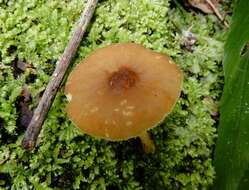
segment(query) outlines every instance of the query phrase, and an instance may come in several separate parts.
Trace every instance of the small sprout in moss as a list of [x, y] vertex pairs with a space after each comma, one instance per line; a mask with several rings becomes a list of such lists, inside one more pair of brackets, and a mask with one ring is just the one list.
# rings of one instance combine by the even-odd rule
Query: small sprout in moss
[[126, 140], [135, 137], [140, 137], [145, 152], [150, 153], [155, 151], [154, 144], [146, 130], [156, 127], [171, 110], [180, 94], [181, 85], [182, 79], [181, 72], [169, 57], [163, 54], [147, 49], [140, 45], [132, 43], [120, 43], [114, 44], [98, 50], [94, 52], [73, 70], [68, 79], [65, 89], [65, 93], [69, 98], [69, 102], [66, 109], [69, 118], [84, 132], [90, 135], [113, 141]]

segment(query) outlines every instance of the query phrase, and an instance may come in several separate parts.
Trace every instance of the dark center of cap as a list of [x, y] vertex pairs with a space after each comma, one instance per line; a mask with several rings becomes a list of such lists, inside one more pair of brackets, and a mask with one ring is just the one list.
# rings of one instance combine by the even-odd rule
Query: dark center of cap
[[136, 81], [138, 80], [138, 76], [134, 71], [127, 67], [120, 67], [119, 70], [112, 73], [111, 74], [108, 80], [109, 85], [112, 89], [120, 91], [121, 90], [127, 90], [135, 85]]

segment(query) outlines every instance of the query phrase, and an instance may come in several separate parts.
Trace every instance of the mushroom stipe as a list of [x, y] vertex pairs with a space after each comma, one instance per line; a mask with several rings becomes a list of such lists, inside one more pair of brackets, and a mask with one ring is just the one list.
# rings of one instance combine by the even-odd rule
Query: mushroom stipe
[[180, 94], [182, 79], [182, 75], [180, 70], [167, 55], [155, 52], [135, 43], [118, 43], [99, 49], [92, 53], [79, 64], [75, 68], [70, 74], [65, 89], [65, 93], [68, 98], [68, 103], [66, 109], [67, 114], [71, 121], [85, 133], [98, 138], [114, 141], [126, 140], [135, 137], [140, 137], [145, 152], [148, 153], [154, 152], [155, 148], [154, 144], [146, 130], [156, 127], [170, 112], [174, 106]]

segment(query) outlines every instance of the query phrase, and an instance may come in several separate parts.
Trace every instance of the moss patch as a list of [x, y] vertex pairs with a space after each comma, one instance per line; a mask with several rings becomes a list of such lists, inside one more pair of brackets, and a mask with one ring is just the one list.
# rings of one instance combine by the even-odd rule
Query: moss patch
[[[182, 70], [184, 74], [184, 82], [181, 96], [175, 108], [168, 118], [162, 124], [151, 131], [156, 144], [156, 153], [152, 155], [146, 155], [141, 151], [140, 142], [136, 139], [119, 143], [109, 142], [92, 138], [79, 132], [67, 118], [64, 110], [66, 102], [62, 87], [58, 93], [41, 132], [37, 148], [31, 153], [26, 153], [21, 147], [21, 142], [25, 128], [18, 128], [17, 120], [19, 113], [15, 105], [24, 84], [27, 84], [33, 98], [29, 106], [33, 109], [37, 104], [40, 95], [45, 88], [54, 69], [56, 61], [62, 53], [71, 33], [72, 29], [84, 6], [84, 1], [77, 0], [67, 1], [55, 0], [51, 1], [39, 0], [24, 0], [10, 1], [0, 0], [0, 145], [0, 188], [9, 189], [124, 189], [207, 189], [212, 183], [215, 175], [212, 163], [212, 155], [216, 131], [217, 106], [222, 90], [223, 77], [221, 64], [225, 31], [214, 15], [204, 15], [199, 12], [194, 14], [186, 11], [169, 0], [143, 0], [131, 1], [103, 0], [99, 2], [92, 24], [82, 42], [74, 62], [74, 66], [93, 50], [115, 42], [136, 42], [156, 51], [169, 54]], [[20, 60], [32, 66], [37, 72], [36, 76], [32, 76], [29, 68], [16, 79], [14, 75], [13, 63]], [[196, 40], [194, 44], [188, 47], [189, 39]]]

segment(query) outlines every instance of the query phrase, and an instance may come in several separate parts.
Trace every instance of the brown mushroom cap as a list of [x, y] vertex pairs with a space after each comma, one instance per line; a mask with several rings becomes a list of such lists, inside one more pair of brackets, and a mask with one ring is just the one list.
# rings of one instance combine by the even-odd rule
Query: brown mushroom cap
[[143, 132], [157, 125], [171, 110], [179, 96], [182, 82], [181, 72], [168, 56], [147, 49], [140, 45], [132, 43], [122, 43], [110, 45], [97, 50], [82, 61], [71, 73], [66, 84], [65, 91], [69, 101], [66, 110], [69, 117], [82, 131], [90, 135], [110, 140], [123, 140], [138, 136]]

